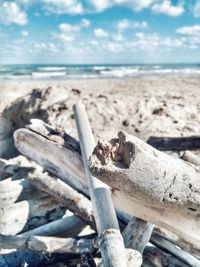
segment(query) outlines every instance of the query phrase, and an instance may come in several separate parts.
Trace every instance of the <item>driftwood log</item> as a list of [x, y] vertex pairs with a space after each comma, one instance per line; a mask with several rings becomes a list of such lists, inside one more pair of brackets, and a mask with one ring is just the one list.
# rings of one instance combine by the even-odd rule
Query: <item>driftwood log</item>
[[[173, 158], [153, 148], [139, 139], [120, 131], [117, 139], [114, 139], [109, 142], [105, 141], [100, 141], [96, 147], [90, 161], [90, 169], [93, 174], [101, 180], [109, 185], [124, 197], [124, 211], [130, 214], [134, 214], [146, 220], [154, 223], [159, 226], [168, 228], [176, 233], [182, 238], [193, 244], [196, 248], [200, 249], [200, 169], [181, 160]], [[141, 210], [141, 204], [143, 207]]]
[[200, 136], [196, 136], [178, 137], [162, 137], [152, 136], [148, 138], [147, 143], [155, 148], [159, 150], [166, 151], [170, 150], [179, 151], [192, 150], [199, 149], [200, 147]]
[[[72, 216], [58, 220], [31, 230], [22, 234], [24, 236], [38, 235], [47, 236], [74, 236], [80, 232], [86, 224], [82, 221], [73, 215]], [[122, 233], [126, 248], [131, 248], [143, 253], [144, 250], [151, 236], [153, 228], [153, 225], [142, 220], [134, 217], [128, 224], [124, 229], [123, 233]], [[67, 193], [65, 190], [66, 187], [60, 179], [53, 178], [48, 175], [37, 171], [29, 175], [29, 179], [35, 186], [41, 190], [46, 192], [53, 196], [64, 204], [69, 205], [69, 196], [65, 196], [63, 192]], [[183, 253], [183, 251], [175, 246], [164, 237], [160, 238], [160, 234], [154, 233], [152, 237], [151, 242], [155, 245], [159, 247], [164, 248], [165, 251], [170, 252], [175, 256], [187, 263], [191, 263], [191, 267], [192, 266], [200, 266], [200, 261], [198, 265], [197, 265], [198, 261], [192, 256], [186, 252]], [[87, 209], [83, 212], [86, 214], [86, 218], [90, 218], [91, 222], [89, 224], [93, 224], [93, 217], [91, 214], [90, 209]], [[81, 217], [83, 216], [82, 206], [77, 205], [76, 209], [76, 213]], [[75, 191], [70, 188], [70, 192]], [[92, 204], [88, 200], [89, 206]], [[158, 254], [161, 260], [161, 257], [159, 253]], [[76, 192], [75, 195], [73, 194], [72, 196], [76, 196]], [[164, 242], [163, 247], [161, 244]]]
[[[28, 157], [31, 158], [40, 164], [47, 170], [64, 180], [74, 188], [87, 195], [88, 193], [79, 146], [77, 141], [61, 131], [52, 129], [53, 128], [37, 120], [33, 120], [31, 125], [29, 127], [31, 130], [21, 129], [16, 131], [14, 136], [15, 138], [15, 143], [19, 151]], [[172, 212], [144, 205], [138, 202], [134, 202], [119, 191], [113, 188], [112, 195], [115, 205], [118, 211], [118, 215], [126, 221], [127, 221], [126, 217], [120, 211], [127, 211], [127, 206], [131, 208], [130, 213], [149, 221], [155, 223], [159, 226], [163, 226], [171, 229], [181, 236], [177, 242], [179, 245], [188, 249], [193, 252], [199, 253], [199, 243], [196, 247], [196, 239], [198, 236], [191, 229], [191, 223], [197, 226], [198, 222], [192, 220], [192, 222], [188, 216], [184, 220], [185, 226], [178, 220], [182, 220], [182, 216], [175, 219], [174, 216], [174, 212]], [[187, 231], [189, 227], [189, 236]], [[194, 240], [192, 239], [194, 234]]]

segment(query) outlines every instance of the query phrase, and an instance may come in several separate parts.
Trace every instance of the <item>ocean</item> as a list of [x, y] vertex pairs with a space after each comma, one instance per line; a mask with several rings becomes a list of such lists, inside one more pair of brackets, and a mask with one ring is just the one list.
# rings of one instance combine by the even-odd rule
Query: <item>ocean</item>
[[51, 79], [55, 80], [76, 79], [85, 79], [108, 78], [117, 78], [149, 76], [184, 75], [196, 75], [194, 76], [200, 75], [200, 64], [139, 64], [125, 65], [121, 64], [115, 65], [61, 65], [50, 64], [46, 65], [41, 64], [33, 65], [0, 65], [0, 80], [17, 80], [19, 79], [28, 80], [32, 79], [37, 80], [47, 80]]

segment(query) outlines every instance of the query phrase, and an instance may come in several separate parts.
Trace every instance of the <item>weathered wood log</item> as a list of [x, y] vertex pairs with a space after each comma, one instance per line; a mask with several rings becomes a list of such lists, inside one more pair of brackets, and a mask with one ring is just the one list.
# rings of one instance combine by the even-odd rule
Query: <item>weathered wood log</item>
[[132, 248], [138, 251], [142, 254], [146, 246], [149, 241], [153, 231], [154, 225], [151, 224], [141, 219], [134, 217], [133, 217], [124, 230], [123, 229], [122, 235], [124, 239], [126, 249], [127, 248]]
[[162, 137], [152, 136], [148, 138], [147, 143], [157, 149], [162, 151], [173, 150], [178, 151], [191, 150], [195, 150], [200, 148], [200, 136], [196, 136], [178, 137]]
[[49, 194], [53, 197], [55, 198], [67, 208], [74, 213], [74, 214], [79, 216], [84, 220], [94, 229], [96, 228], [93, 213], [92, 205], [89, 199], [82, 195], [62, 181], [60, 179], [51, 177], [46, 173], [42, 173], [41, 171], [35, 169], [34, 173], [30, 174], [29, 176], [29, 180], [33, 186], [34, 186], [39, 190], [41, 190]]
[[74, 237], [78, 235], [87, 225], [87, 223], [82, 220], [78, 217], [74, 215], [71, 215], [51, 222], [40, 226], [28, 231], [24, 232], [19, 235], [23, 236], [27, 236], [26, 237], [35, 235], [44, 236], [66, 237]]
[[[101, 180], [105, 182], [109, 185], [116, 191], [124, 196], [123, 206], [127, 213], [133, 214], [157, 225], [166, 228], [175, 232], [182, 238], [193, 244], [196, 248], [200, 249], [200, 180], [200, 169], [192, 165], [187, 164], [183, 161], [171, 157], [153, 148], [136, 137], [120, 132], [118, 135], [118, 139], [114, 139], [109, 142], [105, 141], [100, 141], [95, 149], [90, 161], [90, 168], [92, 173]], [[141, 204], [143, 207], [141, 210]]]
[[[32, 124], [28, 126], [32, 131], [25, 129], [20, 129], [15, 131], [14, 136], [15, 145], [20, 152], [28, 157], [32, 159], [41, 165], [47, 170], [56, 176], [67, 182], [71, 186], [86, 195], [88, 195], [87, 181], [85, 176], [83, 163], [81, 155], [80, 150], [76, 148], [79, 144], [72, 138], [64, 135], [65, 139], [61, 136], [64, 134], [54, 131], [52, 132], [51, 128], [47, 127], [42, 121], [38, 120], [31, 120]], [[47, 156], [43, 156], [46, 154]]]
[[[36, 228], [30, 231], [26, 232], [21, 235], [25, 236], [36, 235], [48, 236], [52, 235], [61, 236], [63, 237], [66, 232], [67, 236], [75, 236], [85, 225], [83, 221], [74, 216], [69, 216], [71, 217], [64, 218]], [[150, 238], [153, 229], [153, 225], [142, 220], [137, 218], [133, 218], [124, 230], [123, 232], [123, 236], [125, 243], [126, 248], [132, 248], [142, 253], [148, 242]], [[50, 193], [50, 195], [54, 195], [57, 199], [60, 199], [59, 194], [62, 196], [61, 202], [64, 204], [66, 196], [64, 194], [65, 190], [62, 190], [61, 185], [65, 187], [67, 186], [57, 179], [51, 177], [46, 174], [39, 172], [34, 172], [29, 178], [34, 185], [36, 183], [37, 187], [45, 191]], [[179, 255], [181, 253], [182, 258], [185, 258], [188, 254], [179, 249], [178, 251]], [[159, 237], [157, 233], [156, 236], [152, 236], [154, 245]], [[194, 262], [195, 258], [190, 255], [188, 262], [193, 262]], [[175, 247], [172, 245], [171, 250]], [[162, 242], [162, 238], [158, 244]], [[169, 241], [167, 245], [169, 248]], [[89, 216], [86, 214], [87, 218]], [[193, 261], [190, 260], [194, 258]], [[79, 210], [76, 211], [79, 213]], [[48, 185], [51, 184], [51, 186]]]
[[27, 248], [32, 250], [41, 251], [46, 251], [52, 253], [67, 253], [80, 254], [84, 252], [88, 252], [93, 253], [95, 249], [93, 239], [89, 239], [81, 238], [83, 239], [65, 238], [52, 237], [40, 236], [31, 236], [27, 237], [21, 236], [6, 236], [0, 235], [0, 245], [1, 249], [23, 249]]
[[[66, 181], [79, 191], [83, 192], [87, 195], [88, 194], [86, 182], [86, 179], [83, 172], [83, 165], [80, 152], [78, 149], [74, 149], [75, 146], [77, 147], [78, 143], [74, 141], [76, 146], [69, 143], [67, 146], [67, 136], [57, 130], [52, 132], [42, 121], [34, 120], [29, 128], [33, 131], [23, 129], [17, 130], [14, 135], [15, 139], [15, 143], [19, 151], [20, 151], [25, 155], [31, 158], [58, 177]], [[179, 216], [175, 218], [174, 212], [171, 212], [156, 208], [152, 208], [137, 202], [134, 202], [125, 196], [118, 190], [113, 189], [112, 196], [114, 203], [120, 217], [127, 222], [127, 218], [120, 211], [127, 211], [127, 206], [129, 207], [128, 212], [153, 223], [165, 228], [170, 228], [172, 231], [177, 233], [181, 238], [176, 241], [180, 247], [184, 247], [193, 252], [200, 253], [200, 250], [198, 244], [187, 234], [188, 228], [192, 231], [191, 223], [195, 225], [199, 223], [191, 221], [188, 215], [184, 220], [185, 226], [182, 225], [183, 218]], [[77, 169], [82, 174], [77, 178]], [[69, 178], [73, 176], [73, 180]], [[165, 220], [168, 223], [165, 225]], [[59, 143], [56, 141], [59, 140]]]

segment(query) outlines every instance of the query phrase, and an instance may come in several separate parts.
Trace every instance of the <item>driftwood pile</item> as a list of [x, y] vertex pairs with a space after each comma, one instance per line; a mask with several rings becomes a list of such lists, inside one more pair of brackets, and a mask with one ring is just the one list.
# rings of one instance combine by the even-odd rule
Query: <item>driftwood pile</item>
[[[146, 143], [133, 136], [120, 132], [117, 138], [107, 141], [99, 141], [92, 154], [89, 161], [83, 160], [91, 150], [92, 142], [88, 151], [83, 142], [80, 149], [79, 142], [67, 134], [62, 128], [56, 129], [40, 120], [33, 119], [26, 129], [18, 129], [14, 134], [15, 146], [22, 154], [32, 161], [29, 166], [11, 165], [5, 160], [0, 160], [0, 250], [15, 249], [16, 251], [4, 253], [0, 257], [0, 266], [88, 266], [102, 266], [102, 257], [104, 266], [191, 266], [196, 267], [200, 266], [200, 167], [200, 159], [187, 149], [200, 149], [200, 138], [196, 137], [171, 139], [151, 137]], [[85, 143], [90, 142], [91, 132], [87, 137], [87, 130], [81, 132], [81, 125], [88, 122], [81, 121], [81, 111], [76, 108], [75, 112], [80, 140], [85, 138]], [[98, 198], [101, 202], [94, 207], [95, 196], [89, 197], [96, 191], [91, 191], [91, 183], [95, 190], [101, 188]], [[90, 173], [109, 186], [94, 183], [98, 179], [89, 181], [89, 189], [87, 178], [96, 179]], [[115, 261], [122, 260], [123, 265], [118, 262], [114, 265], [107, 258], [110, 254]], [[117, 218], [111, 204], [105, 206], [110, 200], [110, 195], [115, 207]], [[168, 155], [158, 150], [173, 151], [173, 155]], [[123, 238], [123, 243], [121, 239], [120, 230]], [[127, 259], [125, 263], [123, 256]]]

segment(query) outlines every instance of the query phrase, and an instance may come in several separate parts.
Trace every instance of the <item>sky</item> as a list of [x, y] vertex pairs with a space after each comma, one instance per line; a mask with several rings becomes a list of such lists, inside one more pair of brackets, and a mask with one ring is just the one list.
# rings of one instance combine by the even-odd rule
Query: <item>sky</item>
[[200, 63], [200, 0], [84, 0], [7, 0], [9, 1], [0, 0], [0, 64], [106, 64], [118, 64], [122, 63], [126, 64], [139, 63]]

